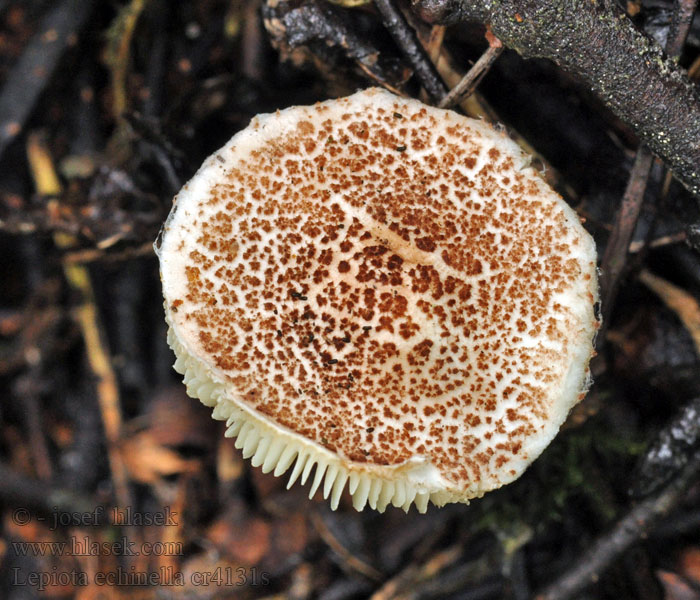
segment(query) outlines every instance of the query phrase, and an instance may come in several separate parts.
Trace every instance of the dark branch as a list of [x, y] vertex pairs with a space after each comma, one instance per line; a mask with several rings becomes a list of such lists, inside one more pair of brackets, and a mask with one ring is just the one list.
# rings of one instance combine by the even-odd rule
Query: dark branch
[[[625, 269], [630, 243], [635, 230], [643, 202], [646, 187], [652, 164], [652, 158], [645, 145], [638, 147], [635, 161], [620, 208], [616, 216], [612, 233], [602, 261], [601, 293], [603, 316], [603, 330], [599, 333], [604, 340], [604, 330], [608, 326], [621, 278]], [[670, 57], [677, 57], [680, 53], [688, 33], [689, 27], [697, 0], [681, 0], [677, 2], [666, 43], [666, 51]]]
[[603, 327], [607, 328], [625, 267], [630, 243], [635, 230], [642, 206], [647, 183], [653, 160], [652, 156], [645, 147], [640, 147], [637, 153], [634, 165], [631, 172], [619, 211], [616, 216], [612, 233], [602, 259], [600, 284], [601, 288], [601, 302], [603, 313]]
[[394, 93], [401, 94], [396, 86], [401, 84], [393, 70], [392, 61], [386, 60], [371, 38], [358, 29], [342, 8], [316, 0], [306, 1], [300, 5], [296, 2], [286, 0], [264, 1], [262, 8], [263, 22], [273, 44], [281, 53], [283, 57], [289, 58], [294, 49], [308, 47], [312, 54], [316, 56], [335, 74], [337, 73], [337, 57], [342, 56], [353, 61], [363, 74]]
[[639, 504], [620, 520], [610, 532], [601, 536], [593, 545], [575, 564], [571, 570], [565, 573], [545, 590], [536, 596], [536, 600], [564, 600], [575, 597], [581, 591], [596, 581], [601, 573], [615, 560], [619, 557], [634, 543], [649, 533], [653, 526], [679, 502], [688, 488], [697, 478], [700, 468], [700, 454], [696, 453], [686, 467], [677, 478], [659, 493]]
[[494, 34], [507, 46], [514, 49], [526, 58], [539, 57], [551, 59], [563, 69], [586, 82], [617, 115], [631, 126], [643, 142], [662, 159], [691, 192], [700, 198], [700, 98], [684, 72], [675, 62], [666, 58], [661, 48], [635, 28], [629, 19], [622, 14], [613, 0], [506, 0], [496, 3], [486, 0], [419, 0], [414, 4], [420, 15], [430, 22], [453, 23], [462, 20], [476, 20], [490, 25]]
[[6, 148], [21, 132], [38, 98], [48, 83], [64, 52], [71, 44], [75, 43], [75, 37], [85, 24], [94, 4], [93, 0], [65, 0], [52, 8], [41, 23], [35, 35], [30, 41], [20, 58], [9, 74], [0, 94], [0, 156]]
[[311, 2], [291, 10], [285, 14], [282, 20], [288, 34], [287, 41], [292, 48], [304, 45], [314, 40], [322, 40], [330, 45], [342, 48], [349, 57], [362, 62], [376, 60], [379, 51], [367, 41], [362, 39], [347, 27], [340, 10], [332, 6], [316, 2]]
[[638, 474], [634, 479], [634, 485], [632, 493], [637, 496], [647, 495], [666, 483], [688, 463], [700, 438], [700, 398], [695, 398], [682, 408], [679, 412], [659, 433], [656, 440], [651, 446], [640, 462]]
[[431, 97], [434, 102], [438, 102], [449, 92], [425, 50], [419, 41], [416, 33], [408, 24], [404, 16], [396, 6], [393, 0], [375, 0], [375, 4], [381, 15], [385, 25], [398, 45], [413, 67], [417, 77], [426, 91]]
[[669, 56], [674, 57], [680, 56], [692, 23], [694, 13], [696, 9], [698, 0], [676, 0], [676, 6], [674, 11], [666, 46], [666, 51]]
[[0, 504], [38, 512], [42, 514], [63, 513], [85, 513], [94, 511], [99, 504], [93, 499], [75, 492], [75, 491], [51, 485], [45, 482], [22, 476], [6, 465], [0, 463], [0, 477], [4, 483], [0, 488]]

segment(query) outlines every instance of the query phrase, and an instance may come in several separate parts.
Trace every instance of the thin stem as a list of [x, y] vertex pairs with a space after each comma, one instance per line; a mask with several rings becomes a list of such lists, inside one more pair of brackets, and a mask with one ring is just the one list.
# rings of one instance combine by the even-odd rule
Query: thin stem
[[426, 51], [420, 43], [416, 33], [409, 25], [404, 16], [398, 8], [393, 0], [375, 0], [375, 4], [382, 17], [383, 22], [399, 47], [410, 62], [419, 81], [433, 101], [437, 102], [447, 94], [447, 89]]
[[473, 93], [480, 82], [502, 52], [503, 47], [499, 40], [498, 43], [490, 45], [488, 48], [454, 88], [442, 99], [438, 105], [441, 108], [449, 108], [459, 103], [464, 99]]
[[667, 54], [672, 57], [676, 57], [680, 56], [691, 26], [695, 10], [697, 6], [698, 0], [676, 0], [676, 4], [666, 43], [665, 49]]
[[634, 232], [641, 209], [649, 175], [653, 161], [651, 153], [644, 147], [639, 148], [622, 201], [620, 208], [616, 216], [612, 233], [601, 263], [601, 296], [603, 311], [603, 326], [605, 327], [609, 320], [622, 276], [627, 260], [628, 249]]

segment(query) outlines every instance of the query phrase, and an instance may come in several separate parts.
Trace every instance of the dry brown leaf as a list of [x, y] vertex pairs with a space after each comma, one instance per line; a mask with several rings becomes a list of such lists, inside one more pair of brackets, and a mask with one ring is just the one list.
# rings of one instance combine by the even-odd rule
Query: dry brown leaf
[[331, 3], [345, 7], [350, 8], [370, 4], [372, 0], [329, 0]]
[[243, 474], [245, 464], [240, 451], [235, 448], [233, 439], [221, 437], [218, 444], [216, 463], [218, 481], [225, 484], [239, 479]]
[[680, 571], [685, 577], [697, 586], [700, 587], [700, 547], [692, 547], [684, 550], [681, 555], [679, 563]]
[[211, 448], [216, 437], [213, 433], [216, 423], [211, 419], [210, 410], [199, 402], [187, 396], [183, 387], [178, 385], [168, 387], [160, 391], [154, 396], [148, 415], [148, 429], [151, 434], [158, 444], [169, 446], [188, 446], [206, 449]]
[[677, 574], [673, 572], [658, 570], [656, 574], [664, 590], [664, 600], [700, 600], [700, 594], [693, 590], [683, 578]]
[[[198, 600], [238, 598], [248, 598], [242, 590], [244, 584], [254, 584], [252, 567], [244, 566], [220, 556], [218, 552], [212, 551], [193, 555], [185, 561], [181, 568], [184, 578], [185, 585], [182, 589], [182, 598], [194, 598]], [[262, 577], [262, 571], [256, 571], [256, 577]]]
[[121, 455], [130, 475], [133, 479], [142, 483], [154, 483], [162, 477], [195, 472], [199, 467], [199, 461], [192, 459], [184, 459], [175, 451], [159, 444], [149, 431], [143, 431], [125, 439], [122, 443], [120, 449]]
[[258, 565], [270, 548], [270, 540], [271, 528], [269, 523], [259, 517], [249, 516], [233, 520], [225, 517], [218, 520], [207, 530], [207, 538], [222, 552], [234, 560], [246, 565]]
[[700, 307], [696, 299], [683, 289], [657, 276], [646, 270], [642, 270], [639, 275], [639, 280], [650, 289], [677, 315], [692, 337], [697, 352], [700, 357]]
[[280, 562], [286, 557], [300, 553], [304, 550], [309, 540], [309, 528], [307, 518], [301, 513], [295, 513], [286, 518], [282, 518], [276, 519], [273, 525], [271, 537], [272, 543], [271, 562]]

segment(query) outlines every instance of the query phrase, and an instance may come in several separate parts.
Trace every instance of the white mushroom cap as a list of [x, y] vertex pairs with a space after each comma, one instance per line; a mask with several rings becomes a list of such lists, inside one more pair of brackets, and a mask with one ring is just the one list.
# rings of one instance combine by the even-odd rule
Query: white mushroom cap
[[163, 231], [159, 252], [169, 338], [189, 393], [214, 409], [214, 418], [227, 420], [228, 433], [254, 465], [279, 475], [293, 467], [289, 485], [316, 470], [310, 496], [320, 487], [335, 508], [346, 483], [356, 508], [416, 505], [423, 512], [428, 503], [465, 502], [516, 479], [552, 440], [570, 410], [585, 394], [597, 322], [593, 307], [598, 297], [595, 246], [571, 208], [545, 184], [515, 143], [486, 124], [371, 88], [342, 99], [260, 116], [208, 160], [179, 194]]

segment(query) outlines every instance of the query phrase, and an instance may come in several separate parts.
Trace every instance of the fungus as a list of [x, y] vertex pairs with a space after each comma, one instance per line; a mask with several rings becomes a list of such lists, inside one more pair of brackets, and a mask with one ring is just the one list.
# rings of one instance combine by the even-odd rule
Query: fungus
[[366, 505], [382, 511], [390, 504], [405, 508], [467, 501], [516, 479], [552, 440], [568, 413], [586, 391], [597, 320], [593, 309], [598, 297], [594, 244], [572, 209], [545, 184], [528, 159], [507, 136], [484, 123], [371, 88], [345, 98], [260, 116], [206, 161], [177, 197], [158, 244], [169, 340], [189, 394], [210, 407], [253, 465], [278, 476], [291, 469], [289, 485], [313, 476], [310, 497], [320, 488], [334, 509], [346, 485], [358, 511]]

